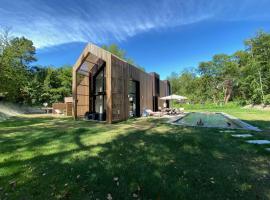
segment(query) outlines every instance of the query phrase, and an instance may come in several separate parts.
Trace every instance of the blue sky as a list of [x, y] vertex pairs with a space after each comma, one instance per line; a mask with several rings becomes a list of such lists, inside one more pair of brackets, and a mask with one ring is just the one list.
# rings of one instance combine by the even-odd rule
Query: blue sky
[[25, 36], [33, 41], [37, 49], [38, 64], [60, 66], [64, 64], [73, 65], [88, 41], [99, 45], [115, 43], [127, 51], [128, 55], [149, 72], [156, 71], [164, 78], [172, 72], [179, 72], [184, 69], [196, 67], [200, 61], [209, 60], [216, 53], [232, 53], [237, 50], [244, 48], [243, 40], [255, 35], [256, 31], [261, 30], [270, 31], [270, 0], [143, 0], [72, 0], [0, 0], [0, 26], [11, 27], [13, 36]]

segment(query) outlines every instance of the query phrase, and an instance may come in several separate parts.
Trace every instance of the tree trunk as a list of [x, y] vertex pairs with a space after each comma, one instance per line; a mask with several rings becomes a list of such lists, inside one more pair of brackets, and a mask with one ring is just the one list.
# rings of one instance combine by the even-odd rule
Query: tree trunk
[[226, 105], [229, 101], [232, 95], [233, 87], [233, 85], [232, 80], [225, 80], [224, 83], [224, 89], [225, 87], [224, 96], [224, 102]]
[[266, 102], [264, 100], [264, 94], [262, 80], [261, 71], [259, 70], [258, 72], [259, 74], [260, 86], [262, 98], [262, 103]]

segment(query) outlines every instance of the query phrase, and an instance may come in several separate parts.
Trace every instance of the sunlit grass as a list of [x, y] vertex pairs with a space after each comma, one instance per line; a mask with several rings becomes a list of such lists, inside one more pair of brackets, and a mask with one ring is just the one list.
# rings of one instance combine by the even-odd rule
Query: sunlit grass
[[[7, 121], [0, 123], [0, 199], [107, 199], [109, 193], [115, 199], [257, 199], [269, 199], [270, 180], [269, 153], [264, 150], [265, 146], [248, 145], [243, 138], [232, 138], [230, 133], [219, 133], [220, 129], [197, 128], [191, 128], [169, 125], [163, 120], [150, 118], [146, 119], [132, 119], [125, 122], [110, 125], [83, 121], [74, 121], [70, 118], [57, 118], [49, 116], [23, 116], [12, 118]], [[270, 138], [267, 131], [259, 133], [240, 130], [240, 133], [253, 133], [255, 138]], [[256, 116], [258, 121], [263, 120], [264, 116]]]

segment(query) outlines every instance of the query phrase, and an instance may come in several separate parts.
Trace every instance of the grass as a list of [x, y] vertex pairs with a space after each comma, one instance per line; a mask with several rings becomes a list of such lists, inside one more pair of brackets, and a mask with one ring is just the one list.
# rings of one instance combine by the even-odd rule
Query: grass
[[[135, 119], [113, 125], [81, 121], [74, 121], [69, 118], [64, 118], [21, 116], [0, 123], [0, 199], [110, 199], [110, 194], [115, 199], [270, 199], [270, 153], [263, 149], [268, 145], [260, 146], [245, 143], [243, 139], [232, 138], [229, 133], [220, 133], [219, 129], [197, 128], [188, 128], [170, 125], [159, 119]], [[254, 132], [254, 138], [270, 139], [270, 135], [267, 129], [263, 132]], [[266, 120], [264, 114], [260, 115], [254, 120], [259, 122]], [[252, 114], [247, 113], [243, 116], [252, 121]], [[236, 131], [246, 133], [251, 131]], [[265, 127], [264, 122], [259, 125]]]

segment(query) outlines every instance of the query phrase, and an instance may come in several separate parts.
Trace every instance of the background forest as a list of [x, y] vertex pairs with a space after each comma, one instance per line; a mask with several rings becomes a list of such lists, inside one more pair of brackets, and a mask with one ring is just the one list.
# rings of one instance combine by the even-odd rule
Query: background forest
[[32, 63], [36, 61], [35, 52], [36, 51], [32, 41], [23, 37], [10, 37], [9, 30], [4, 30], [0, 35], [0, 98], [10, 102], [31, 105], [41, 105], [46, 102], [50, 104], [59, 101], [63, 101], [64, 96], [70, 96], [71, 94], [72, 79], [71, 72], [71, 66], [63, 66], [58, 68], [51, 66], [33, 66]]
[[[173, 73], [167, 78], [171, 81], [172, 93], [186, 96], [194, 103], [226, 103], [230, 101], [236, 102], [242, 105], [247, 104], [270, 104], [270, 34], [261, 31], [256, 34], [256, 36], [245, 41], [245, 49], [237, 51], [233, 55], [219, 54], [213, 56], [212, 60], [205, 62], [201, 62], [197, 68], [189, 69], [185, 70], [180, 73]], [[71, 96], [72, 80], [72, 66], [36, 66], [32, 64], [37, 60], [35, 55], [36, 51], [32, 41], [23, 37], [11, 37], [8, 30], [3, 30], [0, 35], [0, 99], [11, 102], [30, 105], [41, 105], [45, 102], [51, 104], [55, 102], [63, 101], [64, 97]], [[134, 61], [127, 57], [125, 51], [121, 50], [116, 44], [108, 46], [103, 46], [103, 48], [134, 64]]]
[[245, 41], [245, 50], [240, 50], [231, 55], [219, 54], [213, 56], [212, 60], [205, 62], [201, 62], [197, 68], [184, 70], [180, 73], [172, 73], [169, 78], [172, 88], [172, 92], [178, 94], [186, 96], [194, 103], [226, 103], [229, 101], [233, 101], [242, 105], [249, 104], [270, 104], [270, 34], [261, 31], [256, 34], [256, 36]]

